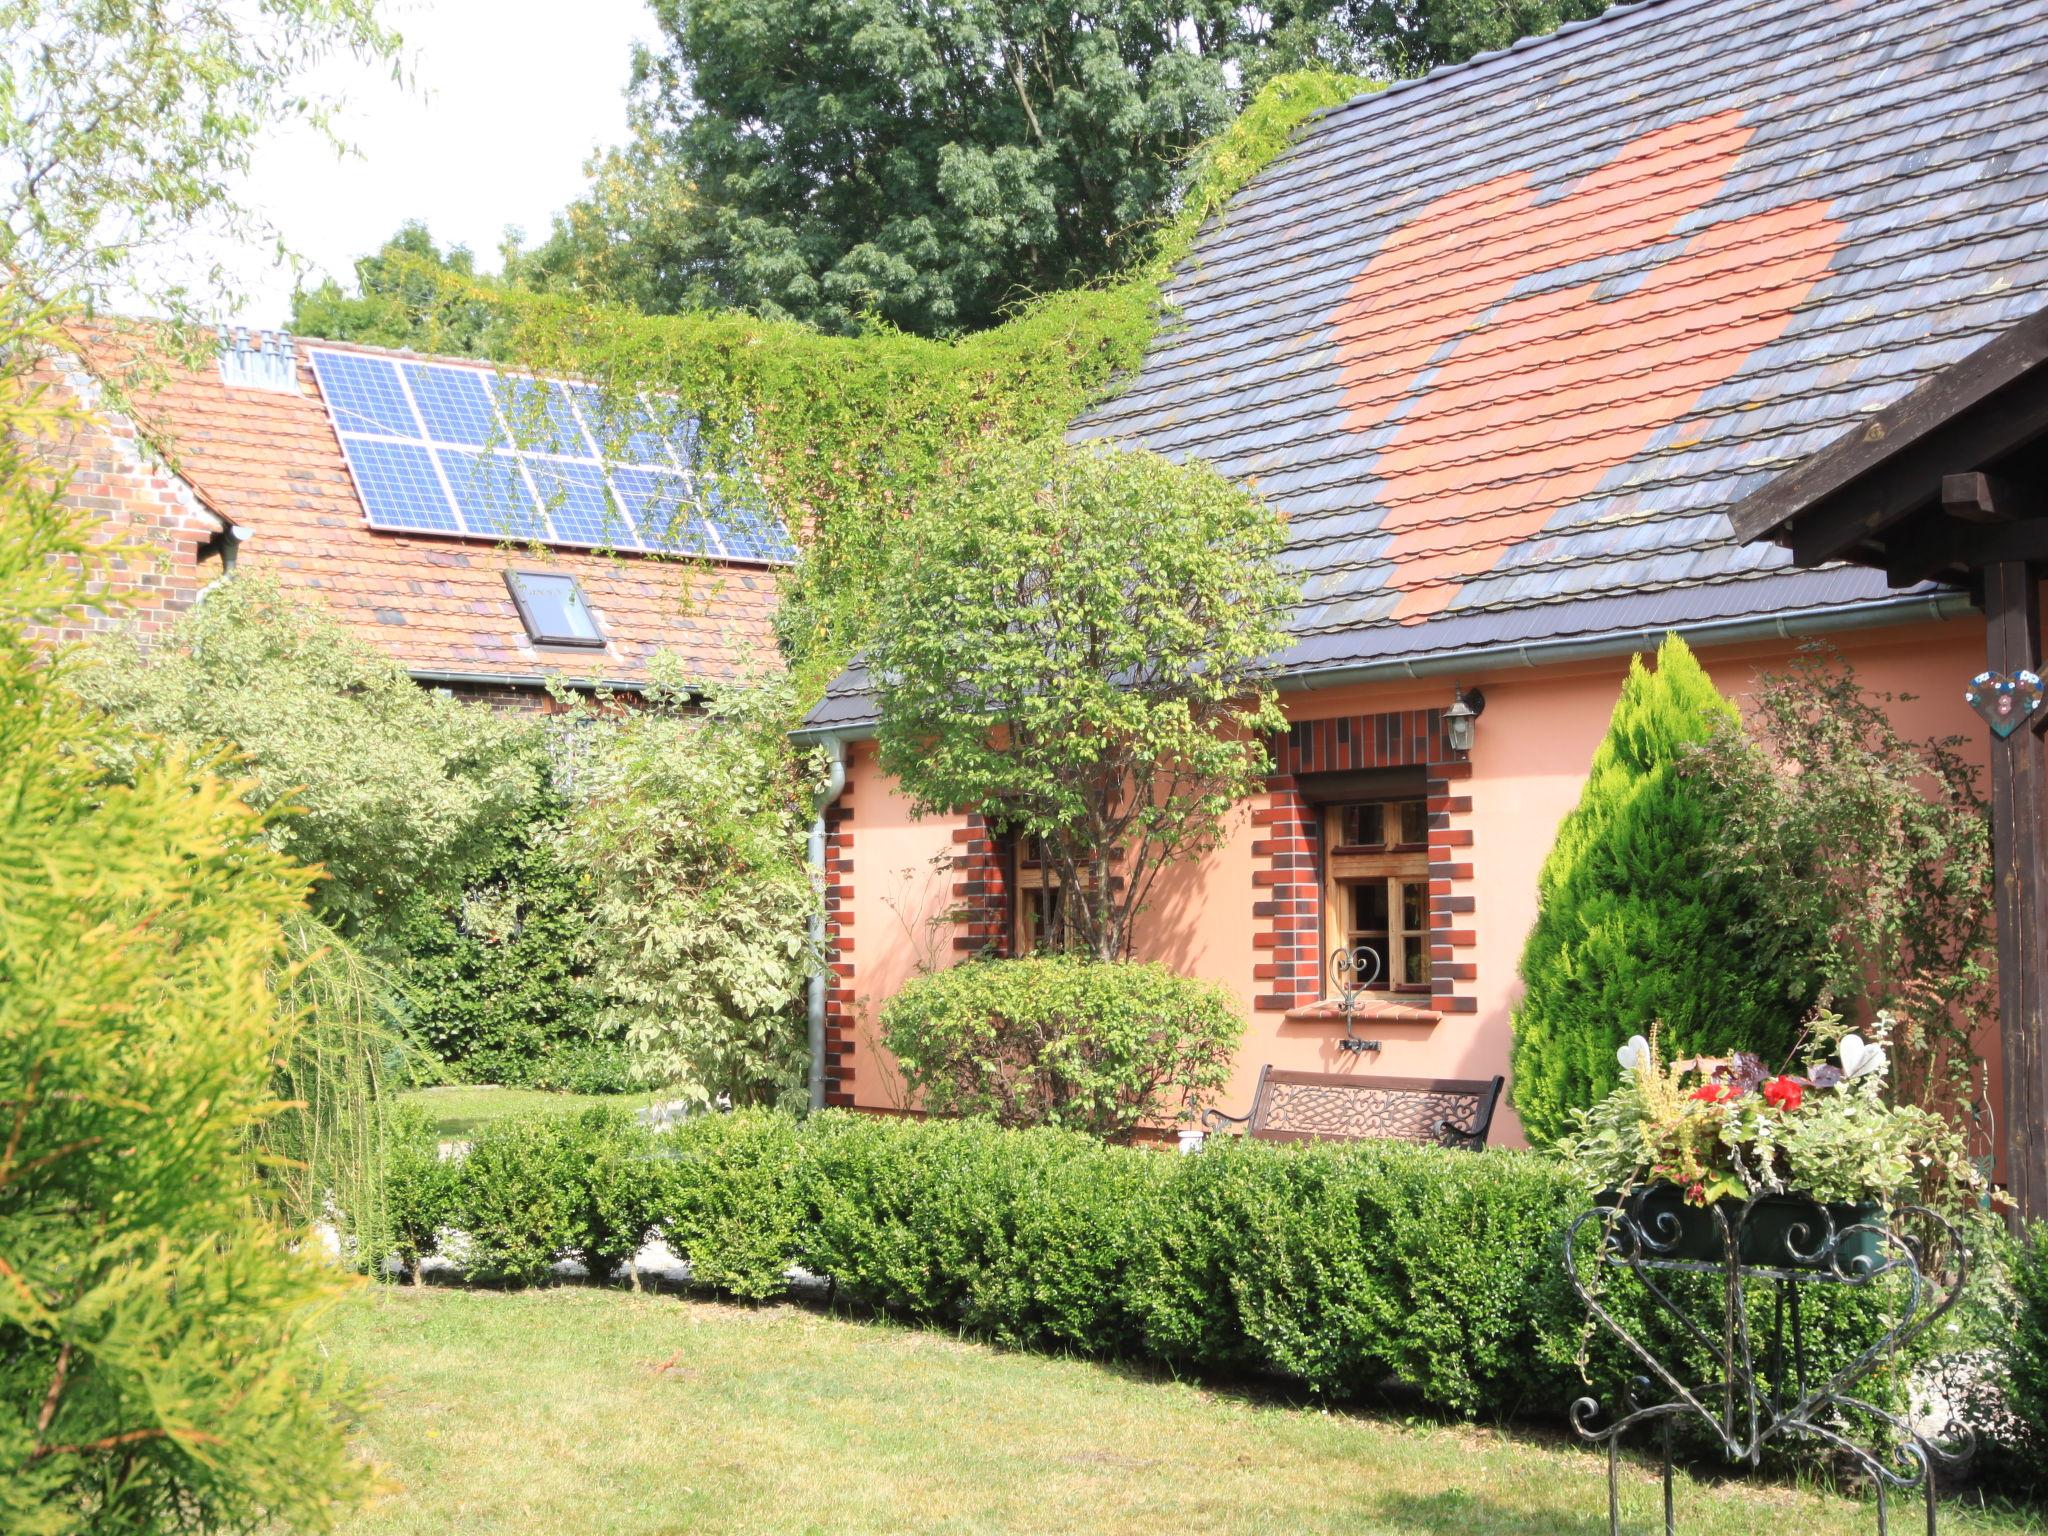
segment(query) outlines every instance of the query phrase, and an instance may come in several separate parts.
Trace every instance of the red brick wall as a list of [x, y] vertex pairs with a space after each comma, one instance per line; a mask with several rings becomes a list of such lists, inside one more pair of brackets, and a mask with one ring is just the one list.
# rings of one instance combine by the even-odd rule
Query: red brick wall
[[[117, 592], [124, 602], [116, 611], [91, 610], [70, 615], [62, 625], [41, 630], [37, 638], [69, 643], [115, 627], [131, 627], [147, 642], [162, 634], [223, 569], [217, 556], [200, 557], [201, 546], [215, 539], [222, 525], [182, 480], [151, 458], [130, 423], [89, 417], [71, 424], [50, 453], [53, 474], [72, 467], [63, 502], [91, 514], [102, 526], [104, 541], [135, 547], [133, 555], [110, 563], [108, 581], [97, 588]], [[59, 382], [60, 392], [89, 407], [97, 397], [88, 381], [67, 372]]]
[[1254, 945], [1265, 958], [1255, 964], [1254, 977], [1266, 987], [1253, 998], [1256, 1012], [1283, 1013], [1316, 1001], [1324, 992], [1319, 835], [1315, 810], [1301, 794], [1298, 774], [1404, 767], [1424, 767], [1428, 803], [1432, 947], [1432, 1008], [1445, 1012], [1476, 1012], [1472, 895], [1453, 895], [1453, 882], [1471, 880], [1470, 796], [1451, 793], [1470, 773], [1470, 765], [1444, 743], [1440, 710], [1410, 710], [1297, 722], [1272, 745], [1276, 774], [1267, 781], [1266, 804], [1253, 807], [1252, 818], [1261, 835], [1253, 843], [1254, 871]]
[[854, 870], [851, 796], [854, 788], [851, 778], [837, 800], [824, 811], [827, 832], [824, 865], [824, 893], [828, 963], [825, 1006], [825, 1101], [828, 1106], [850, 1107], [854, 1104], [856, 1006], [852, 888]]
[[966, 823], [952, 832], [956, 850], [951, 864], [956, 878], [951, 890], [955, 922], [953, 948], [958, 951], [996, 956], [1008, 954], [1012, 927], [1012, 910], [1009, 895], [1009, 867], [1004, 848], [990, 823], [981, 813], [968, 813]]

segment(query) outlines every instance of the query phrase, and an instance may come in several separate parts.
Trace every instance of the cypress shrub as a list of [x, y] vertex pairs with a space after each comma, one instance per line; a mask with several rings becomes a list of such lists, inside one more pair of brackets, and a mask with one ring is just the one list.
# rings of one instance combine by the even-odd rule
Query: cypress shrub
[[1539, 912], [1520, 961], [1527, 992], [1515, 1015], [1510, 1096], [1528, 1134], [1538, 1145], [1552, 1143], [1569, 1128], [1571, 1111], [1591, 1104], [1618, 1081], [1617, 1047], [1660, 1024], [1665, 1058], [1748, 1049], [1775, 1063], [1789, 1051], [1804, 1007], [1790, 974], [1760, 965], [1740, 934], [1753, 913], [1753, 897], [1741, 882], [1717, 876], [1709, 858], [1718, 823], [1704, 786], [1686, 770], [1690, 750], [1738, 718], [1681, 639], [1673, 634], [1660, 646], [1655, 672], [1634, 658], [1579, 803], [1563, 822], [1539, 880]]

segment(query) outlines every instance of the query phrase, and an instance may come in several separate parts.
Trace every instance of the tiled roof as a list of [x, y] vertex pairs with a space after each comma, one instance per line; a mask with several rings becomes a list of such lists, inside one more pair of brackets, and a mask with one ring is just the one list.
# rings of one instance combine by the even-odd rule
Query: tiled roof
[[[761, 568], [390, 533], [370, 530], [302, 345], [295, 392], [225, 385], [217, 368], [170, 368], [161, 383], [140, 393], [132, 414], [204, 502], [245, 533], [240, 559], [317, 599], [350, 628], [415, 672], [523, 680], [549, 674], [630, 684], [642, 682], [656, 652], [671, 651], [696, 678], [727, 677], [750, 660], [773, 665], [776, 654], [770, 625], [778, 588], [775, 573]], [[603, 651], [533, 646], [504, 583], [507, 569], [569, 573], [578, 579], [609, 643]], [[118, 366], [124, 343], [102, 332], [93, 350], [103, 365]]]
[[1642, 0], [1554, 34], [1329, 111], [1242, 193], [1171, 286], [1179, 322], [1160, 336], [1131, 385], [1075, 429], [1210, 462], [1257, 487], [1286, 516], [1305, 591], [1283, 665], [1298, 674], [1667, 624], [1865, 603], [1888, 595], [1876, 572], [1791, 570], [1781, 550], [1738, 543], [1725, 515], [1744, 495], [2048, 301], [2048, 7], [2039, 0]]

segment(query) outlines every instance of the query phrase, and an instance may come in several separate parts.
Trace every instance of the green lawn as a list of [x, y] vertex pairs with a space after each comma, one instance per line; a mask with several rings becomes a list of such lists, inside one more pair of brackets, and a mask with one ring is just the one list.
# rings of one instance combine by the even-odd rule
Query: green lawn
[[442, 1139], [461, 1140], [472, 1138], [479, 1128], [490, 1121], [535, 1110], [571, 1110], [594, 1104], [614, 1104], [636, 1109], [669, 1095], [645, 1091], [609, 1095], [554, 1092], [525, 1088], [482, 1085], [449, 1085], [412, 1090], [400, 1095], [401, 1101], [422, 1106]]
[[[760, 1309], [574, 1287], [511, 1294], [385, 1287], [367, 1290], [338, 1316], [333, 1347], [380, 1383], [361, 1441], [394, 1485], [378, 1504], [344, 1528], [346, 1536], [463, 1533], [892, 1533], [1370, 1533], [1374, 1536], [1597, 1536], [1606, 1529], [1602, 1459], [1542, 1434], [1401, 1422], [1262, 1401], [1085, 1362], [1003, 1353], [926, 1331], [848, 1321], [789, 1306]], [[1682, 1482], [1680, 1527], [1688, 1536], [1823, 1535], [1875, 1531], [1874, 1510], [1843, 1499], [1767, 1484]], [[1655, 1474], [1645, 1465], [1628, 1469], [1624, 1509], [1631, 1532], [1661, 1528]], [[2025, 1519], [1956, 1508], [1942, 1527], [1957, 1534], [2040, 1532]], [[1909, 1511], [1893, 1530], [1919, 1529]]]

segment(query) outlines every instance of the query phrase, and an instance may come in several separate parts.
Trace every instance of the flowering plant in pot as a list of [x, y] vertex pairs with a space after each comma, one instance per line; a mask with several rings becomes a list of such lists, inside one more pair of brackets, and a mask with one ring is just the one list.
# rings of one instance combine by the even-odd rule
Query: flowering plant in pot
[[1847, 1029], [1838, 1015], [1817, 1015], [1792, 1051], [1795, 1063], [1774, 1071], [1752, 1053], [1665, 1063], [1654, 1037], [1636, 1036], [1618, 1052], [1622, 1080], [1604, 1100], [1575, 1113], [1575, 1127], [1560, 1146], [1605, 1205], [1626, 1209], [1654, 1256], [1714, 1261], [1724, 1255], [1724, 1231], [1735, 1231], [1745, 1262], [1787, 1264], [1875, 1262], [1878, 1238], [1870, 1224], [1885, 1206], [1911, 1199], [1961, 1206], [1982, 1184], [1961, 1134], [1941, 1116], [1916, 1106], [1886, 1101], [1891, 1016], [1881, 1012], [1867, 1035]]

